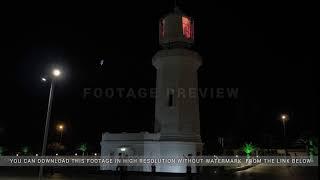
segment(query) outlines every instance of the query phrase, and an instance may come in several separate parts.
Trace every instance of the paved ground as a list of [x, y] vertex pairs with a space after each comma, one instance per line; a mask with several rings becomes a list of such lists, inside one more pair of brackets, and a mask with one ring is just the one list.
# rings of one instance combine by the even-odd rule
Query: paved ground
[[258, 165], [257, 166], [250, 168], [249, 169], [237, 172], [234, 173], [235, 177], [234, 179], [263, 180], [281, 180], [318, 180], [318, 172], [316, 167], [288, 167], [282, 166], [278, 167], [274, 167]]
[[[210, 179], [221, 180], [281, 180], [318, 180], [318, 173], [316, 167], [269, 167], [259, 165], [249, 169], [237, 172], [231, 174], [219, 175], [207, 175], [195, 176], [191, 178], [194, 180]], [[191, 180], [189, 176], [177, 175], [169, 176], [168, 174], [164, 174], [153, 176], [149, 174], [143, 174], [131, 173], [125, 178], [118, 175], [112, 174], [101, 174], [97, 173], [94, 169], [74, 168], [69, 168], [62, 171], [58, 170], [52, 175], [49, 176], [43, 179], [46, 180], [87, 180], [91, 179], [98, 180], [150, 180], [154, 179], [157, 180]], [[37, 168], [24, 168], [0, 167], [0, 180], [37, 180]]]

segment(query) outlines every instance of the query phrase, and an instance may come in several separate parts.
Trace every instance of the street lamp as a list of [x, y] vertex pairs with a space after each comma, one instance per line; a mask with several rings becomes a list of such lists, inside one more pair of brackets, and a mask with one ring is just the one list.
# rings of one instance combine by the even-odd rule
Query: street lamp
[[288, 114], [285, 113], [281, 114], [281, 118], [280, 116], [283, 126], [283, 131], [284, 143], [285, 155], [289, 154], [287, 152], [287, 144], [286, 129], [286, 123], [289, 119], [289, 118]]
[[283, 114], [281, 115], [281, 119], [283, 126], [283, 133], [285, 137], [286, 135], [286, 123], [288, 120], [288, 115], [287, 114]]
[[57, 126], [57, 129], [60, 133], [59, 146], [61, 143], [62, 137], [64, 129], [64, 125], [62, 124], [61, 124]]
[[52, 72], [55, 77], [56, 77], [60, 76], [61, 72], [59, 69], [54, 69]]
[[[52, 101], [54, 92], [55, 80], [61, 75], [61, 71], [58, 69], [56, 68], [52, 70], [51, 79], [50, 93], [49, 94], [48, 107], [46, 117], [45, 129], [44, 134], [42, 147], [41, 156], [45, 156], [46, 152], [47, 143], [49, 127], [50, 117], [51, 113]], [[39, 175], [39, 179], [41, 180], [43, 175], [43, 167], [44, 166], [40, 165]], [[47, 81], [47, 79], [43, 78], [42, 77], [42, 81]]]

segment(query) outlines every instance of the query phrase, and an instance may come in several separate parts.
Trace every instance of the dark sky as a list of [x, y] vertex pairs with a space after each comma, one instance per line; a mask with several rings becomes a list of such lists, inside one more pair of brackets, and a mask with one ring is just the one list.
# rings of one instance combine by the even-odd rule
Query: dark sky
[[[36, 151], [41, 143], [50, 85], [41, 83], [40, 77], [46, 74], [53, 65], [63, 66], [63, 78], [57, 82], [51, 122], [50, 142], [56, 140], [57, 136], [54, 127], [60, 120], [67, 124], [64, 141], [72, 146], [86, 141], [94, 148], [99, 147], [102, 132], [143, 131], [152, 131], [154, 116], [154, 99], [150, 98], [135, 99], [129, 98], [92, 98], [86, 99], [82, 97], [84, 88], [155, 88], [156, 72], [151, 63], [152, 57], [159, 48], [158, 41], [158, 19], [173, 9], [173, 2], [160, 0], [147, 2], [129, 1], [111, 2], [107, 1], [103, 4], [51, 4], [38, 6], [30, 4], [26, 6], [3, 6], [4, 10], [1, 15], [1, 41], [2, 84], [1, 93], [2, 115], [0, 123], [0, 144], [13, 148], [23, 145], [31, 145]], [[318, 94], [315, 88], [315, 35], [317, 23], [312, 5], [301, 2], [280, 3], [271, 1], [224, 3], [219, 2], [177, 1], [182, 10], [195, 19], [195, 48], [203, 58], [203, 65], [199, 70], [199, 88], [239, 88], [239, 97], [235, 99], [216, 99], [204, 98], [200, 100], [200, 107], [202, 134], [203, 140], [213, 139], [217, 136], [233, 135], [251, 139], [266, 132], [277, 136], [282, 134], [281, 123], [276, 119], [280, 112], [290, 112], [292, 116], [288, 125], [289, 136], [294, 137], [304, 132], [315, 132], [318, 106]], [[103, 69], [99, 68], [99, 58], [105, 59]]]

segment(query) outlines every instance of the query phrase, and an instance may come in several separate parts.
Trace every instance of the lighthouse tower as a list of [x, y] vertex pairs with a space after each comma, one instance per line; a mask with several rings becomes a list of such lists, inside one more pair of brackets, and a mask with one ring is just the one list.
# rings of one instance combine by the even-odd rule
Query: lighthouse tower
[[[159, 21], [159, 41], [162, 48], [153, 56], [153, 64], [157, 71], [157, 93], [155, 109], [155, 132], [159, 133], [160, 147], [160, 154], [163, 156], [176, 156], [186, 155], [193, 156], [201, 154], [202, 150], [202, 145], [200, 133], [199, 107], [198, 92], [197, 70], [202, 65], [202, 60], [197, 52], [191, 50], [194, 40], [194, 23], [191, 17], [185, 15], [176, 7], [174, 12], [167, 15]], [[162, 167], [160, 171], [165, 172], [172, 171], [176, 172], [185, 171], [185, 167], [180, 167], [183, 169], [170, 169], [170, 167]]]
[[[192, 18], [183, 14], [177, 7], [174, 12], [168, 14], [159, 21], [159, 41], [162, 48], [154, 56], [152, 61], [157, 70], [157, 93], [155, 107], [155, 132], [151, 133], [147, 132], [133, 133], [112, 133], [106, 132], [102, 134], [101, 147], [101, 156], [108, 156], [119, 155], [124, 156], [139, 156], [155, 158], [164, 157], [187, 157], [201, 155], [202, 149], [202, 144], [200, 134], [199, 105], [198, 98], [198, 90], [197, 71], [202, 63], [201, 57], [196, 52], [191, 49], [194, 41], [194, 24]], [[155, 164], [157, 172], [186, 173], [187, 169], [194, 173], [196, 172], [196, 167], [177, 164]], [[129, 166], [127, 171], [139, 171], [152, 172], [152, 167], [148, 164], [141, 166]], [[102, 165], [100, 170], [116, 170], [116, 166], [110, 165]]]

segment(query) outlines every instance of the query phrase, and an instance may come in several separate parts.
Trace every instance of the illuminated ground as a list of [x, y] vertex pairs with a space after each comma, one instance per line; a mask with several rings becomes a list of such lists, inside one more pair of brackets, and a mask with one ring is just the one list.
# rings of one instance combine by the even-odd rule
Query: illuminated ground
[[[234, 174], [218, 175], [202, 175], [199, 177], [193, 177], [192, 179], [196, 180], [207, 179], [230, 180], [272, 180], [318, 180], [318, 175], [317, 168], [313, 167], [309, 167], [305, 168], [301, 167], [268, 167], [259, 165], [249, 169], [233, 173]], [[90, 179], [119, 180], [121, 179], [119, 175], [106, 174], [102, 174], [96, 173], [96, 171], [92, 169], [88, 170], [81, 168], [68, 168], [63, 171], [57, 172], [44, 179], [53, 180], [69, 180], [74, 179], [85, 180]], [[37, 172], [36, 168], [16, 168], [0, 167], [0, 179], [7, 180], [33, 180], [37, 179]], [[163, 174], [154, 176], [143, 174], [130, 173], [126, 179], [129, 180], [148, 180], [152, 179], [165, 180], [165, 179], [172, 180], [177, 180], [190, 179], [190, 177], [178, 175], [174, 175], [170, 177], [168, 174]]]
[[318, 175], [317, 168], [313, 167], [283, 167], [285, 166], [277, 167], [272, 167], [259, 165], [254, 167], [241, 171], [234, 173], [234, 179], [250, 179], [265, 180], [269, 179], [276, 180], [287, 180], [285, 179], [292, 180], [318, 180]]

